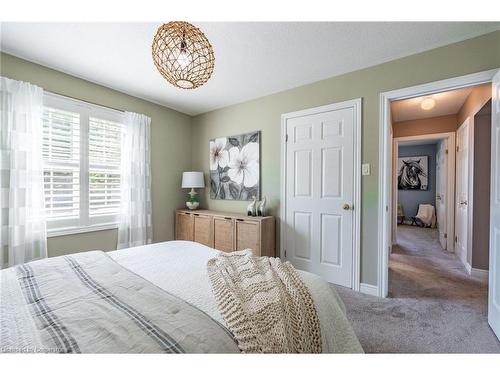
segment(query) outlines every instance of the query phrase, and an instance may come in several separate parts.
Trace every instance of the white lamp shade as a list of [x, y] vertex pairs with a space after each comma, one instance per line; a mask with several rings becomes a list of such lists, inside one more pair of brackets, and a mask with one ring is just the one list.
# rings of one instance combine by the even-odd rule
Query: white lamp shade
[[204, 181], [204, 177], [203, 172], [200, 172], [193, 171], [189, 172], [183, 172], [182, 181], [182, 188], [204, 188], [205, 186]]

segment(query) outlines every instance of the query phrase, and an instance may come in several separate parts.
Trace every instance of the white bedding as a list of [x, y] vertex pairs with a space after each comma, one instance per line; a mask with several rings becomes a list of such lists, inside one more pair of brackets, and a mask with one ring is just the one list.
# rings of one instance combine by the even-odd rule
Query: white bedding
[[[123, 266], [168, 292], [177, 296], [199, 308], [224, 325], [224, 321], [218, 310], [211, 288], [207, 272], [207, 261], [217, 254], [216, 250], [197, 243], [186, 241], [172, 241], [114, 251], [107, 254]], [[323, 351], [327, 353], [348, 353], [363, 352], [359, 342], [352, 328], [345, 315], [345, 308], [340, 298], [330, 285], [315, 275], [299, 271], [301, 277], [311, 292], [319, 317], [322, 336]]]
[[239, 349], [232, 334], [198, 308], [156, 286], [118, 263], [101, 251], [91, 251], [65, 256], [42, 259], [0, 271], [0, 352], [71, 353], [238, 353]]

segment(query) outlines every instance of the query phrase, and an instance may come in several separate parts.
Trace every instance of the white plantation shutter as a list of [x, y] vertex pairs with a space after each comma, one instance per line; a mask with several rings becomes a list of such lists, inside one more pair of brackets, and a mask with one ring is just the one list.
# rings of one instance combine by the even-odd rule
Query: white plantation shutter
[[43, 137], [42, 150], [44, 165], [44, 186], [46, 217], [56, 219], [78, 218], [80, 206], [80, 186], [79, 182], [80, 168], [80, 114], [72, 112], [45, 107], [43, 114]]
[[43, 148], [45, 211], [49, 235], [54, 235], [102, 229], [112, 226], [116, 227], [120, 206], [121, 124], [124, 116], [121, 112], [52, 94], [46, 94], [44, 98], [43, 129]]
[[91, 117], [89, 120], [89, 215], [92, 217], [103, 215], [118, 214], [120, 209], [120, 162], [121, 158], [120, 141], [121, 124], [114, 122]]

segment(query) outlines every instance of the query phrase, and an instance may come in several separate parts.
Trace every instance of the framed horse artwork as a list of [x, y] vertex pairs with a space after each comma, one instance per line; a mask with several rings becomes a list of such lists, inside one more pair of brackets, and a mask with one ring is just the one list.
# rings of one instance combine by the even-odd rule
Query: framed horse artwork
[[402, 157], [398, 158], [398, 190], [428, 190], [428, 156], [413, 156], [411, 157]]

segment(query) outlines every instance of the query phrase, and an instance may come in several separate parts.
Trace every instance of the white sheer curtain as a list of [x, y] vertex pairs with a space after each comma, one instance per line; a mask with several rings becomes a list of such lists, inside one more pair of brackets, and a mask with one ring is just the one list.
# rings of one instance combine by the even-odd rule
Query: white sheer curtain
[[124, 124], [122, 132], [121, 149], [121, 208], [118, 235], [118, 249], [148, 244], [152, 242], [151, 168], [150, 163], [150, 118], [141, 114], [126, 112]]
[[1, 210], [0, 221], [1, 231], [0, 235], [1, 253], [0, 264], [2, 268], [22, 263], [47, 256], [46, 235], [46, 225], [44, 215], [44, 199], [42, 153], [42, 137], [43, 91], [40, 87], [27, 83], [0, 77], [0, 118], [1, 124], [0, 149], [0, 180], [1, 194], [0, 198]]

